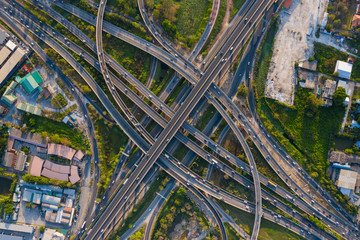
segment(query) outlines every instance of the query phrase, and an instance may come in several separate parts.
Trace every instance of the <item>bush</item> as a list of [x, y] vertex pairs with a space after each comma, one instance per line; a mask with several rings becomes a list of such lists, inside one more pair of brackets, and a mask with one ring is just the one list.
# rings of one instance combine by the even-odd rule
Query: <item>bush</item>
[[40, 226], [40, 233], [44, 233], [45, 231], [45, 226]]

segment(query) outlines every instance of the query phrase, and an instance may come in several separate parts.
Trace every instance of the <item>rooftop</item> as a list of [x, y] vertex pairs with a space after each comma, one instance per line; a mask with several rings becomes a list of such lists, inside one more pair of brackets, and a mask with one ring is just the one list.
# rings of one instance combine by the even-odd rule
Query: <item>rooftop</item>
[[48, 154], [51, 155], [55, 155], [63, 158], [68, 160], [72, 160], [72, 159], [76, 152], [74, 149], [64, 145], [52, 143], [49, 143], [48, 146]]
[[358, 173], [354, 171], [343, 169], [341, 169], [340, 172], [338, 182], [337, 180], [337, 185], [338, 187], [347, 189], [354, 190], [357, 178]]
[[12, 138], [21, 141], [27, 142], [27, 143], [42, 147], [46, 148], [47, 144], [46, 140], [41, 138], [42, 137], [38, 134], [29, 132], [22, 132], [21, 130], [14, 128], [10, 128], [10, 132], [9, 134], [10, 138]]
[[25, 52], [19, 48], [16, 49], [16, 50], [10, 57], [3, 65], [0, 70], [0, 84], [3, 82], [12, 70], [18, 63], [23, 57], [25, 54]]
[[335, 70], [334, 72], [338, 72], [339, 73], [339, 77], [350, 79], [351, 74], [352, 70], [353, 64], [338, 60], [337, 59]]
[[24, 233], [31, 234], [33, 233], [33, 227], [31, 226], [15, 224], [0, 222], [0, 229], [2, 230], [6, 230], [11, 231]]
[[33, 176], [41, 176], [41, 173], [44, 162], [44, 160], [36, 156], [33, 156], [30, 163], [29, 174], [31, 174]]
[[39, 86], [43, 81], [38, 71], [33, 72], [35, 73], [30, 73], [26, 75], [22, 78], [17, 78], [16, 80], [24, 89], [28, 94], [32, 94], [37, 88], [40, 91], [42, 91], [41, 87]]

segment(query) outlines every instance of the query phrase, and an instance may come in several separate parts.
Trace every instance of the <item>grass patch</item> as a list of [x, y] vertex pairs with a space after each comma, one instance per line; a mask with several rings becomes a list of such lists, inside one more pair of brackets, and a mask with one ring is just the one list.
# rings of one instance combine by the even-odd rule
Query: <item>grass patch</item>
[[[258, 239], [261, 240], [304, 240], [306, 239], [281, 226], [271, 222], [265, 219], [262, 219]], [[236, 223], [245, 231], [249, 234], [251, 234], [251, 230], [253, 229], [254, 215], [238, 209], [226, 204], [226, 203], [219, 201], [218, 202], [228, 214], [232, 216]]]
[[[213, 105], [209, 105], [198, 120], [195, 125], [196, 128], [201, 131], [203, 130], [212, 117], [216, 112], [216, 110], [214, 106]], [[206, 102], [205, 104], [207, 104]]]
[[58, 93], [56, 96], [51, 99], [51, 103], [55, 109], [60, 109], [66, 106], [68, 103], [64, 97], [61, 93]]
[[225, 225], [227, 235], [227, 239], [232, 240], [244, 239], [231, 227], [231, 225], [230, 224], [226, 222], [224, 225]]
[[26, 112], [23, 119], [23, 123], [27, 125], [26, 129], [32, 132], [38, 133], [44, 138], [49, 137], [51, 141], [62, 144], [67, 145], [75, 149], [80, 149], [85, 153], [89, 148], [89, 144], [86, 138], [82, 132], [76, 128], [70, 126], [62, 122], [58, 122], [41, 116], [32, 115]]
[[170, 68], [166, 65], [163, 63], [159, 61], [157, 67], [155, 75], [152, 83], [150, 87], [150, 91], [151, 91], [156, 95], [158, 95], [165, 84], [169, 81], [172, 76], [174, 72], [174, 70]]
[[65, 87], [64, 83], [58, 78], [56, 78], [56, 82], [58, 85], [64, 92], [69, 100], [73, 100], [73, 97], [69, 90]]
[[184, 78], [182, 78], [179, 83], [179, 84], [174, 90], [170, 96], [167, 100], [166, 102], [168, 106], [170, 106], [181, 91], [185, 86], [187, 82]]

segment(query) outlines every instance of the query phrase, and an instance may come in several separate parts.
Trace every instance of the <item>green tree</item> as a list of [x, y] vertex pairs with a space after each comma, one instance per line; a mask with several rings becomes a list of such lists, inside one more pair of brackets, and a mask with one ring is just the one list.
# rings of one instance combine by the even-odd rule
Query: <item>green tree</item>
[[346, 91], [343, 87], [339, 87], [335, 92], [333, 97], [334, 105], [341, 106], [344, 101], [347, 96]]

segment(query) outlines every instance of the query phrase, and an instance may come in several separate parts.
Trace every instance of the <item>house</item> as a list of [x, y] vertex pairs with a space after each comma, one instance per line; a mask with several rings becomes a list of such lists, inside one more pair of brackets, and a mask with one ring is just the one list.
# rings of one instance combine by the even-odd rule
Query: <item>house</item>
[[22, 132], [21, 130], [11, 127], [9, 133], [9, 139], [13, 141], [14, 140], [16, 140], [30, 144], [40, 147], [45, 148], [47, 147], [47, 141], [40, 136], [39, 134], [28, 132]]
[[350, 63], [345, 62], [343, 61], [337, 60], [335, 70], [334, 72], [338, 72], [339, 73], [339, 77], [346, 78], [346, 79], [350, 79], [351, 74], [353, 65]]
[[31, 94], [38, 90], [41, 92], [42, 92], [42, 88], [40, 86], [43, 82], [43, 80], [40, 75], [38, 71], [33, 72], [35, 73], [30, 73], [21, 78], [17, 76], [15, 80], [16, 81], [21, 85], [26, 92], [27, 94]]
[[357, 121], [353, 120], [352, 121], [350, 128], [355, 128], [353, 127], [357, 128], [360, 128], [360, 125]]
[[340, 170], [338, 181], [337, 179], [336, 184], [342, 193], [345, 195], [351, 196], [353, 192], [355, 189], [357, 177], [358, 173], [354, 171], [343, 169]]

